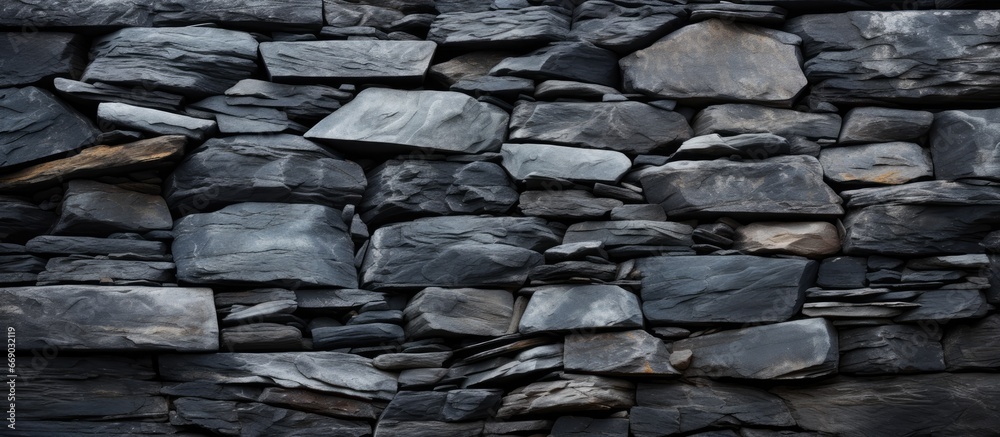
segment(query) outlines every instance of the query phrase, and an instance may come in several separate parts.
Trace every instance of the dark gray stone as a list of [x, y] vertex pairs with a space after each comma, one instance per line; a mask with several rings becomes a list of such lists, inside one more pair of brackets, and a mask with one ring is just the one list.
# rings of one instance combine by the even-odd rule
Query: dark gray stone
[[611, 212], [611, 219], [616, 221], [631, 220], [666, 221], [667, 217], [661, 206], [654, 204], [642, 204], [640, 205], [624, 205], [613, 208]]
[[295, 0], [289, 1], [267, 0], [241, 0], [237, 5], [228, 0], [162, 0], [155, 3], [154, 16], [154, 23], [157, 27], [194, 25], [209, 22], [219, 23], [229, 27], [263, 30], [318, 30], [323, 24], [323, 3], [319, 0]]
[[151, 83], [143, 86], [118, 86], [98, 82], [91, 84], [61, 77], [56, 77], [53, 83], [54, 88], [60, 93], [71, 98], [85, 101], [122, 103], [130, 105], [158, 109], [168, 111], [177, 111], [180, 107], [183, 96], [158, 90]]
[[636, 273], [642, 280], [643, 313], [651, 323], [668, 325], [681, 324], [747, 323], [782, 322], [797, 314], [802, 305], [805, 290], [812, 286], [816, 273], [816, 263], [807, 260], [783, 259], [738, 255], [734, 256], [663, 256], [636, 260]]
[[822, 166], [814, 157], [797, 155], [783, 156], [748, 162], [722, 160], [708, 161], [677, 161], [643, 171], [640, 178], [648, 202], [660, 204], [671, 218], [716, 218], [723, 215], [739, 218], [756, 218], [766, 214], [768, 218], [829, 217], [842, 215], [841, 198], [822, 181]]
[[559, 243], [562, 235], [549, 227], [546, 221], [536, 218], [454, 216], [425, 218], [408, 222], [384, 226], [373, 233], [361, 267], [363, 285], [378, 288], [404, 287], [411, 288], [432, 286], [471, 287], [519, 286], [523, 284], [531, 267], [543, 264], [541, 252]]
[[[328, 394], [306, 389], [289, 389], [277, 387], [262, 388], [260, 395], [255, 398], [259, 401], [268, 404], [345, 419], [362, 419], [375, 420], [383, 408], [372, 403], [357, 399], [353, 399], [341, 396]], [[223, 387], [232, 387], [235, 385], [223, 385]], [[203, 385], [204, 383], [185, 383]], [[247, 387], [237, 385], [235, 387]]]
[[727, 377], [753, 379], [801, 379], [818, 377], [836, 372], [838, 365], [838, 349], [837, 334], [831, 323], [821, 318], [814, 318], [726, 331], [676, 341], [673, 346], [674, 351], [690, 350], [693, 354], [693, 360], [684, 374], [690, 376]]
[[981, 318], [987, 314], [990, 307], [981, 291], [977, 290], [931, 290], [921, 294], [914, 302], [921, 307], [910, 310], [895, 318], [896, 322], [926, 322], [930, 321], [942, 323], [954, 320]]
[[789, 107], [808, 82], [800, 67], [802, 59], [799, 49], [800, 38], [792, 34], [752, 25], [712, 19], [687, 26], [666, 36], [650, 46], [624, 57], [620, 61], [625, 89], [664, 98], [697, 103], [739, 101]]
[[538, 45], [567, 38], [569, 33], [570, 23], [569, 18], [555, 12], [551, 8], [541, 6], [514, 10], [505, 10], [474, 12], [452, 12], [439, 14], [430, 28], [427, 39], [435, 42], [445, 48], [454, 48], [478, 50], [489, 50], [505, 48], [522, 48], [527, 45]]
[[217, 401], [190, 397], [174, 399], [170, 423], [174, 425], [199, 427], [222, 435], [315, 435], [320, 434], [341, 437], [363, 437], [371, 435], [371, 425], [362, 421], [351, 421], [328, 417], [322, 415], [276, 407], [254, 402]]
[[540, 81], [553, 79], [583, 82], [613, 87], [617, 87], [620, 81], [617, 63], [618, 58], [615, 53], [595, 46], [586, 42], [560, 42], [553, 43], [522, 56], [508, 58], [500, 62], [490, 71], [490, 75], [523, 77]]
[[0, 272], [5, 273], [36, 273], [45, 271], [46, 259], [31, 255], [0, 255]]
[[620, 54], [626, 54], [647, 47], [657, 40], [683, 25], [684, 12], [682, 8], [671, 5], [655, 3], [647, 3], [621, 4], [609, 1], [597, 0], [582, 3], [573, 10], [572, 34], [579, 39]]
[[659, 377], [679, 375], [679, 371], [670, 365], [670, 354], [665, 343], [642, 329], [628, 331], [590, 334], [582, 333], [565, 336], [564, 348], [564, 366], [567, 371], [625, 377]]
[[599, 241], [583, 241], [575, 243], [568, 243], [559, 245], [546, 250], [544, 254], [546, 261], [550, 263], [557, 263], [563, 261], [581, 260], [590, 257], [597, 257], [603, 259], [607, 259], [608, 255], [604, 248], [604, 243]]
[[323, 0], [323, 14], [327, 25], [324, 29], [334, 28], [336, 29], [358, 27], [367, 27], [373, 29], [387, 29], [392, 23], [404, 18], [406, 14], [383, 3], [375, 2], [354, 2], [342, 0]]
[[509, 76], [481, 76], [474, 78], [461, 80], [451, 85], [450, 90], [464, 93], [474, 97], [491, 96], [508, 101], [514, 101], [523, 95], [531, 95], [535, 87], [533, 79]]
[[221, 345], [223, 349], [232, 352], [257, 351], [271, 351], [275, 350], [292, 351], [302, 349], [302, 331], [297, 327], [272, 323], [251, 323], [232, 327], [221, 329]]
[[871, 437], [884, 435], [887, 429], [895, 435], [930, 434], [944, 436], [987, 436], [995, 434], [1000, 408], [996, 400], [1000, 399], [1000, 375], [976, 373], [961, 374], [936, 373], [923, 375], [910, 375], [899, 377], [865, 378], [840, 376], [815, 385], [777, 388], [771, 391], [784, 399], [797, 423], [803, 429], [850, 437]]
[[561, 369], [563, 365], [563, 344], [557, 343], [528, 349], [510, 358], [500, 357], [464, 366], [453, 366], [448, 373], [460, 375], [464, 378], [462, 387], [508, 387], [513, 383]]
[[[840, 302], [811, 302], [803, 304], [802, 314], [811, 317], [824, 317], [832, 320], [841, 319], [886, 319], [897, 316], [920, 306], [911, 302], [879, 301], [877, 302], [854, 303]], [[887, 293], [879, 297], [880, 300], [888, 299], [891, 294]]]
[[103, 123], [156, 135], [182, 135], [191, 140], [200, 141], [217, 132], [218, 126], [216, 121], [208, 119], [192, 117], [154, 109], [140, 107], [122, 103], [105, 103], [98, 104], [98, 119]]
[[338, 289], [334, 290], [295, 290], [295, 297], [299, 308], [303, 309], [336, 311], [347, 310], [354, 308], [359, 308], [367, 304], [378, 304], [386, 302], [387, 298], [385, 294], [365, 290], [353, 289]]
[[893, 142], [853, 146], [824, 148], [820, 153], [819, 160], [823, 167], [826, 178], [836, 184], [855, 187], [860, 186], [896, 185], [904, 184], [919, 179], [928, 179], [934, 176], [930, 152], [916, 144], [903, 142]]
[[563, 240], [564, 244], [592, 241], [601, 241], [605, 247], [615, 247], [631, 245], [665, 246], [692, 246], [691, 236], [693, 229], [688, 225], [682, 223], [661, 221], [635, 220], [625, 221], [597, 221], [576, 223], [569, 226]]
[[384, 370], [394, 370], [398, 371], [416, 368], [441, 368], [452, 356], [452, 352], [446, 351], [441, 352], [405, 353], [392, 353], [379, 355], [373, 359], [373, 365], [377, 368]]
[[673, 145], [689, 139], [692, 132], [684, 117], [677, 113], [660, 109], [646, 104], [635, 102], [591, 103], [546, 103], [526, 102], [516, 106], [510, 120], [510, 141], [540, 142], [616, 151], [633, 154], [647, 153]]
[[532, 284], [550, 284], [568, 282], [586, 282], [593, 283], [610, 282], [616, 279], [618, 271], [618, 265], [604, 260], [600, 262], [582, 261], [568, 261], [534, 267], [529, 273], [529, 278]]
[[359, 202], [367, 182], [361, 166], [301, 137], [284, 134], [272, 135], [243, 135], [211, 139], [188, 154], [183, 161], [167, 179], [164, 185], [164, 194], [172, 209], [183, 215], [193, 212], [215, 209], [222, 206], [246, 201], [317, 204], [339, 208]]
[[849, 211], [844, 220], [845, 233], [843, 253], [853, 255], [878, 254], [892, 256], [924, 256], [940, 254], [982, 253], [979, 243], [1000, 220], [1000, 205], [966, 206], [958, 207], [939, 205], [896, 205], [890, 204], [869, 206]]
[[362, 201], [358, 206], [361, 218], [369, 225], [376, 226], [389, 222], [422, 216], [464, 214], [505, 213], [517, 202], [517, 190], [501, 166], [490, 162], [473, 162], [469, 163], [438, 161], [410, 160], [390, 160], [368, 172], [367, 178], [369, 182]]
[[6, 3], [0, 11], [0, 26], [20, 28], [24, 26], [48, 28], [93, 28], [100, 29], [126, 27], [152, 26], [154, 4], [153, 0], [95, 0], [81, 1], [59, 0], [41, 3], [28, 0], [16, 0]]
[[945, 359], [948, 369], [952, 371], [956, 370], [979, 369], [985, 370], [994, 369], [1000, 365], [1000, 315], [994, 314], [968, 325], [961, 325], [948, 329], [943, 340]]
[[107, 260], [76, 255], [71, 257], [51, 258], [45, 266], [45, 271], [40, 273], [37, 278], [39, 285], [45, 285], [59, 283], [95, 283], [106, 284], [110, 283], [123, 285], [147, 281], [157, 283], [170, 283], [175, 282], [174, 273], [175, 267], [173, 262], [140, 261], [130, 260]]
[[927, 372], [942, 371], [946, 368], [940, 338], [940, 331], [931, 332], [922, 327], [907, 325], [882, 325], [874, 327], [866, 327], [843, 330], [839, 332], [840, 366], [840, 373], [867, 375]]
[[457, 56], [447, 61], [432, 65], [428, 71], [429, 78], [449, 87], [462, 80], [471, 80], [488, 75], [491, 69], [502, 61], [516, 54], [516, 52], [492, 51], [477, 51]]
[[744, 22], [765, 25], [779, 25], [784, 22], [786, 11], [782, 8], [764, 4], [760, 5], [746, 4], [718, 3], [719, 4], [689, 5], [691, 13], [690, 20], [694, 22], [715, 18], [725, 21], [734, 22]]
[[219, 132], [223, 134], [249, 134], [291, 132], [303, 132], [307, 129], [289, 121], [287, 114], [274, 108], [229, 105], [224, 96], [214, 96], [189, 104], [185, 109], [187, 113], [208, 119], [214, 119], [217, 123]]
[[312, 330], [313, 348], [317, 350], [370, 346], [384, 344], [395, 344], [402, 343], [405, 335], [402, 327], [393, 324], [380, 323], [315, 328]]
[[621, 93], [617, 89], [606, 86], [573, 81], [557, 80], [544, 80], [535, 87], [533, 98], [540, 100], [555, 100], [563, 97], [582, 100], [600, 100], [606, 95], [616, 95]]
[[925, 181], [911, 183], [898, 186], [860, 189], [843, 191], [841, 195], [847, 202], [846, 207], [851, 208], [858, 208], [876, 205], [916, 205], [985, 206], [1000, 205], [1000, 187], [972, 185], [958, 182], [942, 181]]
[[12, 423], [16, 424], [15, 433], [20, 434], [22, 423], [37, 420], [127, 420], [165, 420], [168, 413], [167, 399], [158, 393], [161, 385], [159, 382], [134, 379], [124, 375], [113, 377], [88, 375], [75, 380], [65, 377], [60, 377], [49, 379], [26, 378], [17, 380], [14, 386], [16, 391], [15, 422], [8, 421], [8, 426]]
[[989, 267], [990, 262], [988, 256], [984, 254], [968, 254], [964, 255], [940, 256], [910, 260], [906, 264], [906, 269], [917, 270], [955, 269], [970, 270], [977, 270]]
[[460, 390], [423, 392], [417, 391], [400, 391], [384, 410], [379, 420], [461, 422], [488, 419], [500, 403], [503, 391], [499, 390], [479, 389], [464, 389]]
[[513, 294], [504, 290], [476, 289], [465, 288], [449, 289], [432, 287], [422, 290], [411, 299], [404, 311], [406, 321], [406, 333], [409, 338], [418, 338], [482, 336], [496, 337], [504, 335], [510, 326], [514, 303]]
[[708, 107], [698, 113], [693, 122], [693, 127], [696, 135], [700, 136], [714, 133], [722, 135], [734, 135], [754, 133], [767, 133], [787, 137], [802, 137], [813, 140], [834, 141], [838, 138], [841, 127], [841, 117], [834, 113], [811, 113], [747, 104], [723, 104]]
[[557, 419], [554, 424], [549, 435], [553, 437], [610, 437], [627, 435], [629, 430], [629, 420], [625, 418], [613, 418], [599, 419], [587, 417], [564, 416]]
[[560, 179], [581, 182], [600, 182], [615, 183], [631, 168], [631, 161], [623, 153], [607, 150], [596, 150], [544, 144], [530, 144], [508, 143], [503, 145], [500, 151], [503, 158], [502, 164], [515, 180], [539, 179]]
[[855, 257], [842, 256], [823, 259], [819, 266], [816, 284], [821, 287], [831, 289], [860, 289], [866, 286], [867, 259], [862, 257]]
[[995, 30], [998, 17], [996, 11], [928, 11], [896, 10], [887, 12], [859, 11], [836, 14], [806, 15], [789, 20], [785, 29], [802, 37], [804, 53], [808, 59], [805, 64], [805, 72], [812, 85], [811, 95], [817, 99], [837, 104], [855, 105], [888, 102], [895, 104], [919, 103], [924, 105], [951, 104], [958, 102], [994, 103], [998, 95], [996, 87], [1000, 79], [994, 72], [991, 47], [1000, 40]]
[[99, 82], [128, 86], [154, 82], [158, 89], [173, 93], [195, 95], [221, 94], [242, 79], [248, 78], [257, 68], [257, 41], [248, 33], [209, 27], [180, 27], [176, 28], [126, 28], [95, 40], [92, 50], [93, 59], [84, 72], [81, 80], [88, 83]]
[[244, 203], [228, 206], [214, 213], [193, 214], [182, 218], [175, 223], [172, 251], [177, 267], [177, 277], [181, 282], [205, 284], [262, 284], [304, 286], [327, 286], [353, 288], [357, 287], [357, 273], [355, 269], [353, 244], [347, 235], [347, 226], [343, 223], [340, 211], [318, 205], [263, 203]]
[[0, 57], [5, 60], [0, 66], [0, 87], [20, 86], [32, 84], [56, 76], [77, 77], [85, 65], [86, 44], [81, 36], [68, 33], [36, 32], [0, 32]]
[[379, 88], [368, 88], [357, 95], [354, 100], [321, 121], [304, 135], [308, 138], [327, 142], [349, 151], [378, 152], [425, 150], [459, 153], [497, 152], [505, 136], [508, 115], [498, 107], [477, 101], [462, 93], [434, 91], [408, 91]]
[[83, 180], [72, 180], [68, 184], [60, 210], [60, 216], [52, 231], [57, 234], [107, 235], [116, 232], [145, 232], [153, 230], [170, 230], [173, 224], [169, 211], [163, 198], [157, 195], [144, 194], [93, 181]]
[[643, 328], [643, 318], [638, 299], [634, 294], [614, 285], [558, 285], [541, 287], [533, 292], [519, 324], [519, 332], [523, 334], [552, 331], [565, 331], [589, 329], [602, 330], [621, 328]]
[[845, 116], [843, 125], [838, 142], [842, 144], [857, 144], [915, 140], [928, 132], [935, 118], [933, 113], [925, 111], [883, 108], [877, 107], [859, 107], [849, 110]]
[[372, 365], [371, 360], [357, 355], [333, 352], [278, 352], [274, 353], [228, 353], [165, 355], [159, 355], [159, 374], [165, 381], [196, 381], [232, 384], [257, 384], [289, 388], [303, 388], [325, 393], [332, 393], [365, 400], [390, 401], [396, 393], [397, 385], [394, 374], [376, 369]]
[[314, 121], [326, 116], [340, 108], [341, 104], [351, 99], [354, 95], [333, 87], [321, 85], [298, 85], [280, 84], [254, 79], [244, 79], [225, 91], [225, 102], [230, 105], [245, 105], [280, 109], [292, 118], [299, 118], [310, 121]]
[[20, 350], [54, 348], [61, 350], [176, 351], [216, 351], [218, 347], [218, 327], [211, 290], [203, 288], [62, 285], [41, 287], [0, 288], [0, 295], [5, 303], [0, 313], [10, 326], [16, 329], [17, 339], [16, 347]]
[[765, 134], [744, 134], [727, 137], [723, 137], [717, 134], [712, 134], [695, 137], [686, 141], [670, 156], [670, 160], [713, 159], [723, 157], [737, 157], [757, 159], [763, 159], [780, 155], [797, 154], [798, 150], [794, 150], [792, 145], [786, 138], [775, 135], [763, 133]]
[[0, 196], [0, 237], [5, 241], [11, 241], [17, 239], [27, 239], [46, 232], [55, 222], [57, 217], [53, 212], [39, 208], [36, 204], [16, 197], [6, 196]]
[[935, 115], [930, 140], [936, 178], [946, 180], [972, 178], [998, 180], [997, 174], [1000, 170], [1000, 155], [993, 148], [1000, 139], [1000, 108], [987, 110], [956, 110], [939, 112]]
[[594, 197], [589, 191], [579, 190], [565, 190], [553, 191], [548, 190], [544, 191], [525, 191], [521, 193], [518, 203], [518, 208], [524, 215], [551, 218], [584, 219], [594, 219], [607, 218], [611, 210], [623, 204], [620, 200]]
[[624, 410], [634, 405], [635, 387], [633, 383], [623, 380], [604, 377], [563, 374], [562, 379], [551, 381], [533, 383], [513, 390], [503, 398], [502, 405], [496, 414], [497, 418], [507, 418], [515, 416], [588, 411], [601, 412]]
[[484, 425], [483, 421], [455, 423], [432, 421], [413, 421], [379, 420], [373, 437], [393, 437], [397, 436], [418, 437], [435, 437], [439, 436], [460, 437], [481, 437]]
[[631, 431], [637, 437], [649, 437], [690, 432], [713, 426], [737, 425], [786, 427], [795, 425], [795, 421], [781, 399], [760, 389], [715, 381], [705, 378], [692, 378], [684, 381], [657, 383], [638, 383], [636, 394], [636, 406], [630, 410]]
[[155, 241], [86, 237], [41, 235], [30, 240], [24, 245], [28, 253], [48, 255], [100, 255], [123, 254], [150, 255], [154, 256], [166, 254], [167, 246], [164, 242]]
[[90, 145], [94, 142], [99, 132], [90, 120], [53, 96], [50, 92], [34, 87], [0, 89], [0, 160], [0, 170], [48, 159], [50, 160], [62, 155]]
[[280, 42], [265, 42], [260, 45], [261, 57], [267, 69], [270, 80], [280, 82], [305, 82], [339, 84], [345, 82], [407, 84], [414, 85], [421, 84], [437, 45], [429, 41], [328, 40], [324, 41]]

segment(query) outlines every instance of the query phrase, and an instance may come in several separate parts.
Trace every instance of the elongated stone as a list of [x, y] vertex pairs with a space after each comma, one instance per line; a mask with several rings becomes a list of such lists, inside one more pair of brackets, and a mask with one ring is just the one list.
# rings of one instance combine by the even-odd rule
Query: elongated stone
[[159, 27], [164, 26], [181, 26], [199, 24], [207, 22], [221, 23], [231, 27], [264, 30], [317, 30], [323, 25], [323, 4], [321, 0], [293, 0], [289, 1], [267, 0], [241, 0], [237, 5], [227, 0], [167, 0], [155, 2], [154, 24]]
[[503, 398], [502, 404], [497, 413], [498, 418], [507, 418], [520, 415], [554, 413], [576, 411], [607, 411], [624, 410], [634, 405], [634, 384], [623, 380], [597, 376], [565, 375], [565, 379], [559, 380], [533, 383], [516, 389]]
[[939, 205], [891, 205], [870, 206], [850, 211], [844, 219], [845, 234], [843, 250], [845, 254], [854, 255], [876, 254], [892, 256], [925, 256], [929, 255], [979, 253], [983, 251], [979, 244], [996, 223], [1000, 222], [1000, 205], [965, 206], [959, 207]]
[[187, 116], [159, 110], [140, 107], [122, 103], [100, 103], [98, 107], [98, 117], [102, 122], [123, 128], [132, 129], [156, 135], [182, 135], [191, 140], [201, 141], [218, 130], [217, 121]]
[[62, 0], [41, 3], [28, 0], [15, 0], [5, 4], [0, 13], [0, 26], [19, 28], [23, 26], [65, 28], [91, 28], [100, 29], [148, 26], [152, 25], [154, 1], [150, 0], [88, 0], [84, 1]]
[[271, 81], [282, 82], [340, 83], [351, 82], [404, 84], [421, 84], [437, 45], [429, 41], [342, 40], [336, 41], [269, 42], [260, 44], [261, 56]]
[[820, 153], [819, 159], [824, 169], [825, 176], [832, 182], [848, 186], [899, 185], [918, 179], [926, 179], [934, 176], [930, 152], [913, 143], [898, 142], [854, 146], [825, 148]]
[[640, 328], [644, 325], [638, 299], [635, 295], [619, 287], [610, 285], [566, 285], [564, 286], [547, 286], [534, 291], [525, 311], [521, 318], [518, 330], [524, 334], [551, 331], [565, 331], [583, 329]]
[[722, 104], [708, 107], [698, 113], [693, 122], [695, 135], [705, 135], [714, 133], [722, 135], [734, 135], [758, 133], [769, 133], [780, 136], [789, 137], [798, 136], [813, 140], [834, 141], [838, 138], [841, 127], [841, 116], [831, 113], [812, 113], [748, 104]]
[[569, 18], [556, 13], [551, 8], [540, 6], [514, 10], [506, 10], [475, 12], [451, 12], [438, 15], [432, 25], [428, 34], [428, 40], [433, 41], [446, 48], [458, 48], [479, 50], [509, 48], [520, 48], [526, 45], [537, 45], [564, 39], [568, 36], [570, 25]]
[[594, 150], [544, 144], [529, 144], [507, 143], [501, 147], [504, 168], [517, 180], [538, 179], [561, 179], [582, 182], [597, 182], [616, 183], [631, 166], [631, 162], [623, 153], [607, 150]]

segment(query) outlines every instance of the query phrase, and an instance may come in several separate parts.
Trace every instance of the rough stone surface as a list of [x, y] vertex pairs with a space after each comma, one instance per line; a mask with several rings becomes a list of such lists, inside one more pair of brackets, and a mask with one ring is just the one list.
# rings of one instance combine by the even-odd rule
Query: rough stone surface
[[541, 81], [550, 79], [575, 81], [613, 87], [617, 87], [620, 81], [616, 54], [586, 42], [560, 42], [551, 44], [520, 57], [510, 57], [500, 62], [489, 72], [493, 76], [517, 76]]
[[49, 211], [41, 209], [38, 205], [20, 198], [8, 196], [0, 196], [0, 235], [6, 241], [18, 238], [27, 239], [46, 232], [57, 219], [56, 215]]
[[216, 351], [218, 347], [218, 327], [211, 290], [203, 288], [114, 287], [110, 286], [62, 285], [45, 287], [0, 288], [0, 295], [5, 303], [0, 312], [9, 325], [16, 329], [18, 350], [57, 348], [61, 350], [174, 351]]
[[268, 42], [260, 44], [260, 54], [271, 80], [279, 82], [313, 82], [337, 84], [347, 82], [413, 84], [422, 82], [425, 73], [429, 67], [436, 45], [429, 41], [344, 40], [340, 41]]
[[820, 153], [819, 160], [823, 167], [825, 176], [829, 181], [847, 186], [899, 185], [919, 179], [928, 179], [934, 176], [930, 153], [915, 143], [893, 142], [853, 146], [825, 148]]
[[[752, 25], [726, 22], [715, 18], [703, 22], [689, 25], [664, 37], [651, 46], [622, 58], [621, 64], [625, 89], [664, 98], [696, 102], [742, 101], [788, 107], [808, 82], [800, 69], [801, 57], [798, 46], [801, 40], [795, 35]], [[746, 52], [752, 52], [755, 56], [747, 56]]]
[[156, 26], [183, 26], [210, 22], [223, 23], [228, 26], [240, 28], [267, 30], [315, 30], [323, 25], [323, 3], [319, 0], [296, 0], [288, 1], [266, 0], [242, 0], [237, 6], [226, 0], [168, 0], [156, 2], [155, 7], [154, 22]]
[[917, 326], [905, 325], [881, 325], [883, 326], [857, 328], [839, 331], [840, 373], [851, 374], [890, 374], [942, 371], [946, 368], [940, 338], [940, 331], [936, 336]]
[[177, 279], [186, 283], [209, 284], [261, 284], [309, 286], [329, 286], [351, 288], [357, 287], [357, 274], [354, 268], [353, 244], [347, 235], [347, 229], [338, 210], [317, 205], [260, 203], [244, 203], [228, 206], [216, 212], [189, 215], [175, 222], [172, 251], [177, 267]]
[[34, 87], [0, 89], [0, 160], [0, 170], [57, 157], [92, 144], [99, 133], [93, 123], [75, 110], [57, 99], [50, 92]]
[[749, 104], [723, 104], [708, 107], [698, 113], [693, 122], [695, 135], [705, 135], [714, 133], [722, 135], [734, 135], [754, 133], [769, 133], [780, 136], [791, 137], [797, 136], [815, 140], [823, 140], [834, 141], [838, 138], [841, 127], [841, 118], [838, 114], [822, 113], [809, 113]]
[[520, 48], [526, 45], [535, 45], [565, 39], [569, 34], [570, 20], [547, 7], [540, 6], [514, 10], [506, 10], [475, 12], [451, 12], [438, 15], [434, 21], [428, 34], [428, 39], [446, 48], [450, 47], [483, 50], [506, 48]]
[[944, 357], [949, 370], [972, 369], [991, 369], [1000, 366], [1000, 315], [994, 314], [973, 323], [965, 325], [960, 325], [948, 330], [943, 339]]
[[813, 285], [817, 263], [803, 260], [781, 259], [747, 256], [662, 256], [639, 259], [636, 263], [637, 274], [642, 282], [641, 294], [644, 315], [652, 324], [683, 324], [744, 323], [779, 322], [787, 320], [796, 314], [801, 307], [805, 290]]
[[426, 288], [415, 295], [410, 301], [404, 311], [407, 335], [412, 338], [480, 336], [502, 336], [508, 330], [513, 312], [514, 299], [510, 292], [503, 290]]
[[380, 88], [370, 88], [361, 92], [351, 102], [321, 121], [305, 134], [307, 138], [328, 142], [339, 148], [351, 151], [363, 152], [430, 150], [446, 152], [471, 153], [498, 151], [508, 122], [507, 113], [492, 105], [478, 102], [463, 94], [455, 92], [425, 91], [405, 91]]
[[556, 191], [550, 190], [542, 191], [523, 191], [519, 196], [518, 207], [523, 214], [530, 216], [553, 218], [586, 219], [593, 219], [606, 218], [613, 209], [623, 205], [620, 200], [594, 197], [589, 191], [579, 190], [560, 190]]
[[679, 27], [682, 23], [683, 10], [675, 6], [663, 4], [622, 4], [601, 0], [582, 3], [573, 10], [572, 34], [583, 41], [587, 41], [597, 46], [614, 51], [620, 54], [626, 54], [649, 46], [658, 39]]
[[788, 254], [814, 258], [836, 254], [841, 248], [841, 242], [838, 230], [833, 224], [826, 222], [755, 222], [737, 229], [732, 248], [752, 254]]
[[710, 159], [725, 157], [739, 157], [757, 159], [761, 159], [780, 155], [797, 154], [798, 150], [785, 138], [772, 134], [760, 133], [758, 134], [746, 134], [724, 137], [717, 134], [712, 134], [695, 137], [686, 141], [670, 156], [669, 160]]
[[576, 223], [568, 227], [563, 240], [564, 244], [578, 243], [589, 241], [598, 241], [607, 247], [614, 247], [632, 245], [668, 246], [689, 246], [693, 244], [691, 237], [693, 230], [690, 226], [682, 223], [661, 221], [641, 220], [618, 220], [616, 221], [597, 221]]
[[525, 334], [537, 332], [587, 329], [642, 328], [643, 318], [638, 299], [635, 295], [619, 287], [610, 285], [564, 285], [543, 287], [534, 291], [520, 322], [518, 331]]
[[877, 143], [914, 140], [927, 133], [931, 127], [935, 117], [933, 113], [925, 111], [872, 107], [860, 107], [849, 110], [846, 114], [838, 142], [842, 144], [854, 144]]
[[905, 256], [976, 253], [983, 252], [979, 244], [1000, 217], [1000, 206], [994, 205], [951, 207], [940, 205], [888, 205], [871, 206], [849, 211], [844, 220], [845, 233], [843, 250], [845, 254], [856, 255], [875, 254]]
[[5, 4], [0, 13], [0, 26], [21, 28], [21, 26], [67, 28], [113, 28], [127, 26], [148, 26], [152, 24], [153, 12], [153, 2], [149, 0], [115, 0], [81, 1], [59, 0], [41, 3], [27, 0], [16, 0]]
[[936, 179], [951, 180], [967, 178], [976, 178], [997, 180], [1000, 169], [1000, 156], [993, 148], [1000, 139], [1000, 109], [989, 110], [960, 110], [944, 111], [936, 114], [930, 136], [935, 175]]
[[538, 179], [561, 179], [582, 182], [599, 182], [616, 183], [631, 166], [631, 162], [623, 153], [607, 150], [594, 150], [544, 144], [530, 144], [508, 143], [502, 146], [501, 150], [503, 167], [517, 180]]
[[563, 380], [533, 383], [513, 390], [503, 398], [502, 404], [497, 413], [497, 417], [504, 418], [515, 416], [533, 414], [555, 413], [569, 411], [607, 411], [624, 410], [634, 405], [634, 384], [623, 380], [597, 376], [565, 375]]
[[643, 330], [632, 330], [628, 331], [591, 334], [573, 334], [565, 337], [564, 354], [564, 366], [567, 371], [627, 377], [661, 377], [681, 374], [670, 363], [670, 354], [664, 342]]
[[87, 180], [74, 180], [69, 182], [61, 207], [59, 219], [53, 228], [53, 233], [62, 234], [91, 234], [106, 235], [116, 232], [144, 232], [154, 230], [169, 230], [173, 223], [165, 201], [161, 196], [144, 194], [119, 188], [115, 186]]
[[155, 135], [182, 135], [192, 140], [201, 141], [218, 129], [217, 121], [187, 116], [154, 109], [140, 107], [122, 103], [101, 103], [98, 108], [98, 118], [103, 122], [119, 127], [137, 130]]
[[0, 33], [0, 57], [6, 61], [0, 65], [0, 87], [20, 86], [32, 84], [56, 76], [77, 76], [83, 70], [86, 46], [82, 37], [71, 33], [37, 32]]
[[680, 114], [637, 102], [591, 103], [542, 103], [530, 102], [517, 105], [510, 119], [510, 141], [539, 142], [617, 151], [625, 153], [640, 154], [673, 145], [690, 138], [692, 132], [685, 119]]

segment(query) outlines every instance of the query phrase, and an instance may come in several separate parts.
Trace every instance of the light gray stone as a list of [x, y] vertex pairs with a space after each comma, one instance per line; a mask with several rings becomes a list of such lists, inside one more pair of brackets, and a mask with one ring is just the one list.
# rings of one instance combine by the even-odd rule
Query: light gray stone
[[903, 142], [894, 142], [854, 146], [823, 148], [818, 159], [823, 166], [825, 177], [835, 183], [850, 186], [900, 185], [919, 179], [928, 179], [934, 176], [930, 152], [916, 144]]
[[506, 10], [475, 12], [451, 12], [438, 15], [430, 28], [427, 39], [433, 41], [446, 48], [453, 48], [480, 50], [489, 50], [503, 48], [520, 48], [526, 45], [533, 45], [562, 40], [568, 37], [570, 26], [569, 18], [554, 12], [551, 8], [540, 6], [514, 10]]
[[843, 125], [838, 142], [842, 144], [853, 144], [878, 143], [913, 140], [919, 138], [928, 132], [934, 120], [934, 114], [930, 112], [900, 109], [875, 107], [859, 107], [849, 110], [845, 116]]
[[953, 110], [936, 113], [931, 131], [930, 140], [936, 179], [951, 180], [968, 178], [997, 180], [1000, 169], [1000, 155], [993, 148], [1000, 139], [1000, 109], [989, 109], [985, 110]]
[[437, 45], [429, 41], [330, 40], [322, 41], [268, 42], [260, 44], [260, 52], [270, 80], [280, 82], [310, 82], [335, 84], [350, 82], [404, 84], [421, 84]]
[[618, 328], [642, 328], [643, 318], [638, 298], [633, 294], [619, 287], [611, 285], [560, 285], [540, 287], [534, 291], [521, 319], [518, 330], [523, 334], [551, 331], [566, 331], [584, 329], [604, 330]]
[[503, 398], [502, 404], [496, 415], [499, 418], [507, 418], [521, 415], [587, 411], [602, 412], [624, 410], [634, 405], [635, 387], [633, 383], [623, 380], [597, 376], [565, 375], [559, 380], [533, 383], [513, 390]]
[[98, 120], [118, 127], [136, 130], [156, 135], [182, 135], [191, 140], [200, 141], [218, 131], [218, 123], [213, 120], [192, 117], [154, 109], [140, 107], [122, 103], [110, 103], [106, 102], [98, 104]]
[[615, 183], [631, 168], [631, 162], [623, 153], [606, 150], [594, 150], [544, 144], [526, 144], [508, 143], [503, 145], [500, 151], [503, 158], [503, 166], [516, 180], [539, 179], [561, 179], [579, 182], [598, 182]]

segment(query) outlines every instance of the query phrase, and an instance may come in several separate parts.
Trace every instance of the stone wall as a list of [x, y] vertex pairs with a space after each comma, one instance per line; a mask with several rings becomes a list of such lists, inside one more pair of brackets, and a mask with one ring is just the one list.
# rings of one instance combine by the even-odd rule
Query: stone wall
[[615, 0], [6, 0], [0, 8], [0, 320], [8, 333], [10, 395], [2, 436], [224, 435], [421, 436], [995, 436], [1000, 428], [1000, 257], [1000, 131], [1000, 13], [987, 2], [952, 0], [748, 0], [740, 2]]

